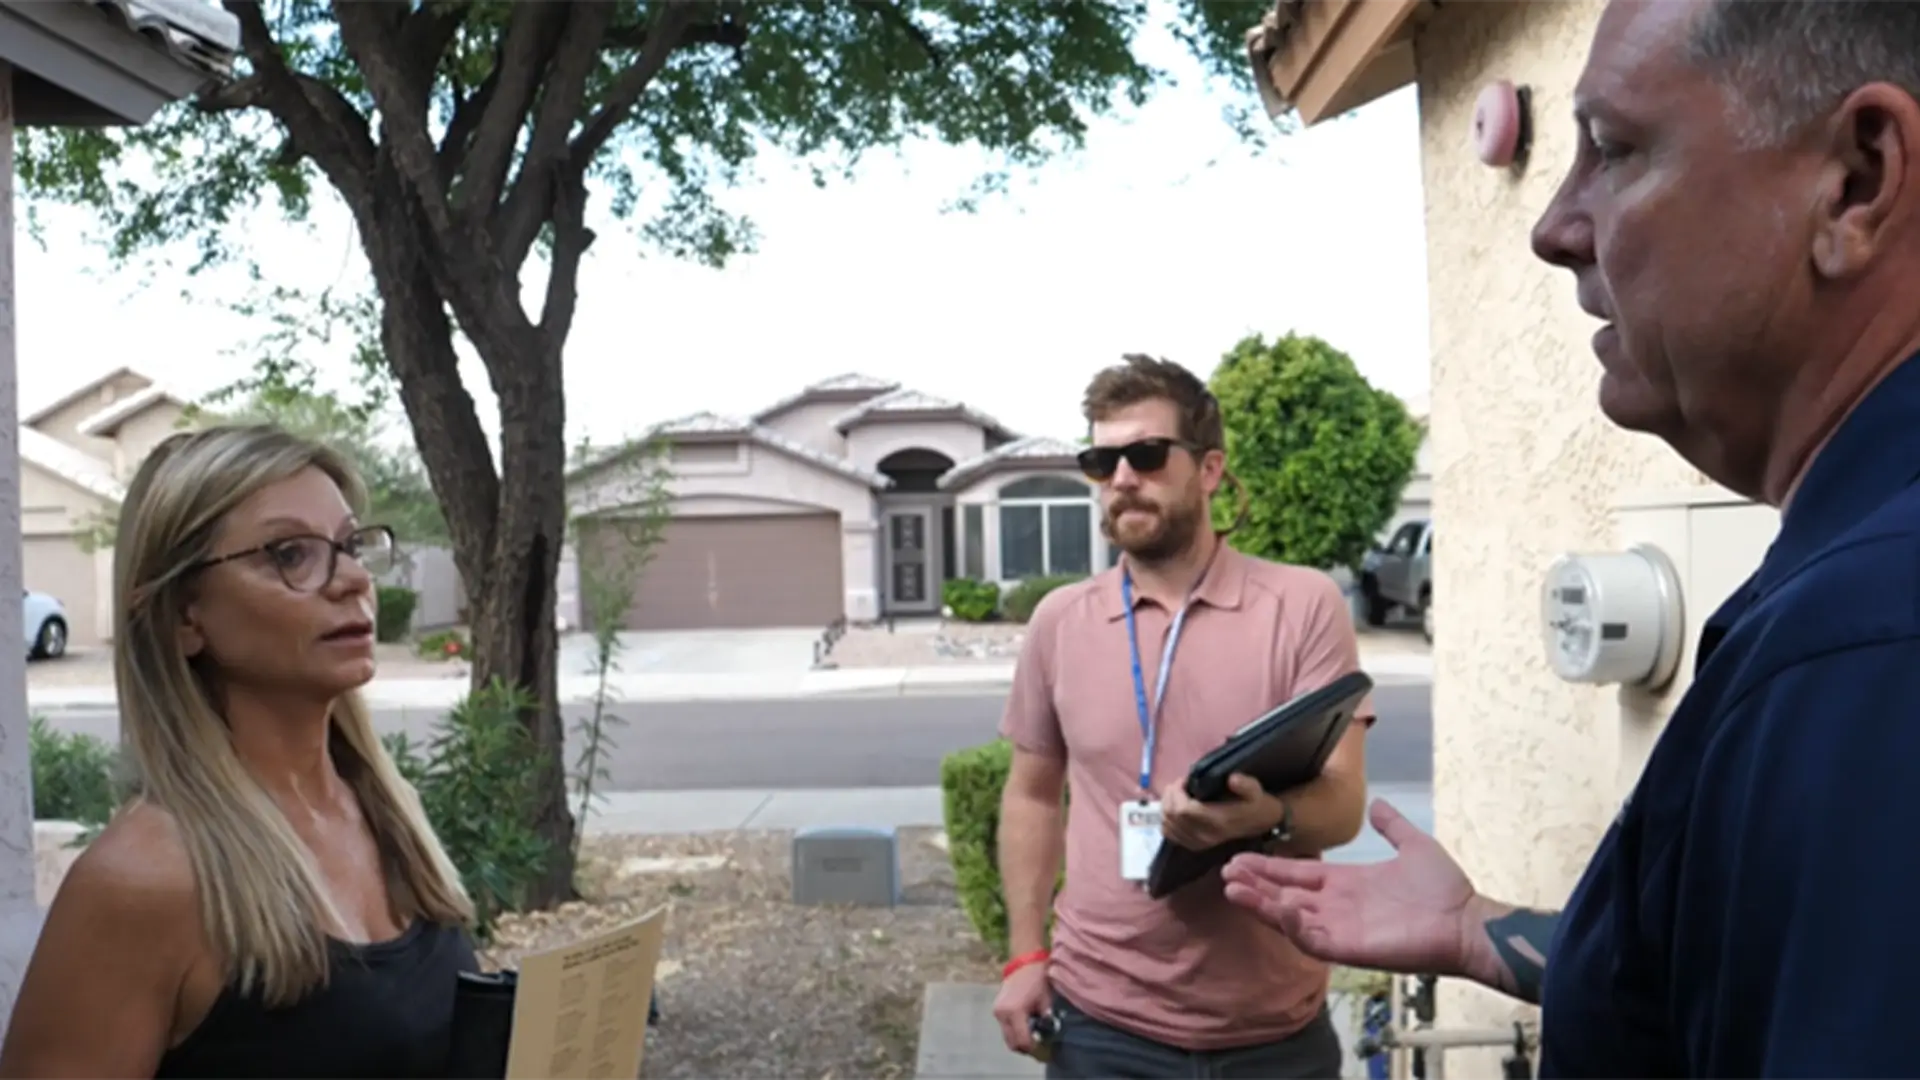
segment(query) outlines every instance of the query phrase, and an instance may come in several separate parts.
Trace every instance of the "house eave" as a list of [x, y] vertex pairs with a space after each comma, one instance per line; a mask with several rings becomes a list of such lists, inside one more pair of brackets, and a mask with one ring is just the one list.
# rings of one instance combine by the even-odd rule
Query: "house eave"
[[843, 436], [862, 426], [890, 423], [951, 422], [971, 423], [984, 427], [963, 406], [943, 409], [890, 411], [892, 410], [876, 410], [845, 419], [836, 424], [836, 431]]
[[3, 0], [0, 4], [0, 57], [15, 70], [14, 123], [20, 127], [63, 126], [135, 126], [146, 123], [164, 106], [189, 97], [225, 79], [227, 72], [186, 61], [172, 49], [92, 3], [69, 0]]
[[1012, 473], [1051, 472], [1069, 471], [1079, 475], [1079, 467], [1075, 458], [1068, 456], [1052, 457], [1008, 458], [988, 463], [964, 472], [957, 469], [942, 477], [937, 485], [944, 491], [954, 491], [969, 487], [998, 475]]
[[1434, 0], [1280, 0], [1246, 37], [1255, 83], [1270, 115], [1277, 119], [1291, 111], [1307, 126], [1352, 110], [1413, 82], [1417, 75], [1413, 40], [1435, 6]]

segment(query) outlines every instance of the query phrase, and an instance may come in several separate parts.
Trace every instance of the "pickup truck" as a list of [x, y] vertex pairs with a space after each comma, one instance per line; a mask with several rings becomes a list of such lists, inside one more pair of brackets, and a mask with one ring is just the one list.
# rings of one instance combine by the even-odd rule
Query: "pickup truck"
[[1384, 547], [1377, 548], [1363, 559], [1360, 587], [1365, 606], [1364, 615], [1369, 626], [1382, 626], [1396, 608], [1421, 618], [1423, 635], [1431, 643], [1433, 635], [1431, 564], [1434, 525], [1427, 518], [1406, 522], [1397, 529]]

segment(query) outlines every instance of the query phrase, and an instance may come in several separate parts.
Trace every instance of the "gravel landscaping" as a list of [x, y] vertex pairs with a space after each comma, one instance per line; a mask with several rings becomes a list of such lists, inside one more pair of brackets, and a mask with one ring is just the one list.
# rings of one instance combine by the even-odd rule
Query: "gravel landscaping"
[[885, 625], [851, 627], [826, 658], [830, 665], [840, 668], [901, 668], [957, 665], [970, 663], [1005, 664], [1017, 659], [1024, 637], [1024, 624], [1002, 623], [975, 624], [941, 621], [912, 622], [902, 621], [891, 630]]
[[504, 920], [488, 962], [509, 965], [520, 951], [558, 945], [671, 904], [657, 985], [662, 1019], [650, 1034], [642, 1071], [643, 1077], [899, 1077], [913, 1074], [923, 986], [934, 981], [995, 982], [997, 967], [959, 909], [939, 829], [901, 829], [899, 835], [904, 903], [895, 909], [800, 907], [791, 904], [790, 832], [765, 832], [589, 838], [583, 851], [582, 902]]

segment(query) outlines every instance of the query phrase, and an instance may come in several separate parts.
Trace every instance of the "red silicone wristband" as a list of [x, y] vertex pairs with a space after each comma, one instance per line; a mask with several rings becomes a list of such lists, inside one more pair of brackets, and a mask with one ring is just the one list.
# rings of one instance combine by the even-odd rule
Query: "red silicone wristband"
[[1050, 959], [1050, 950], [1041, 949], [1014, 957], [1005, 964], [1002, 971], [1003, 981], [1010, 976], [1023, 968], [1033, 964], [1045, 962]]

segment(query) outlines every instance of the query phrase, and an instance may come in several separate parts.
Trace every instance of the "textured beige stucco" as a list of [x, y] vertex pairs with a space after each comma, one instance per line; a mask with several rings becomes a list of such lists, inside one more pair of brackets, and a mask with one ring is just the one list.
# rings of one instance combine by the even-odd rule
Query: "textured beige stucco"
[[[1573, 686], [1554, 677], [1542, 654], [1539, 585], [1549, 563], [1566, 551], [1617, 549], [1616, 502], [1629, 490], [1698, 488], [1705, 480], [1661, 443], [1611, 428], [1596, 406], [1598, 368], [1588, 343], [1597, 324], [1577, 309], [1571, 275], [1536, 261], [1528, 251], [1528, 233], [1562, 177], [1575, 150], [1570, 97], [1602, 4], [1594, 2], [1454, 3], [1439, 8], [1417, 42], [1429, 275], [1435, 516], [1446, 529], [1436, 562], [1435, 805], [1438, 833], [1484, 891], [1516, 902], [1560, 907], [1617, 809], [1623, 771], [1621, 690]], [[1469, 138], [1476, 97], [1486, 83], [1503, 78], [1532, 88], [1535, 137], [1529, 163], [1521, 173], [1486, 167], [1475, 158]], [[1513, 1004], [1477, 990], [1449, 986], [1440, 1001], [1443, 1026], [1477, 1026], [1523, 1014]], [[1448, 1057], [1455, 1076], [1497, 1071], [1497, 1055]], [[1630, 712], [1658, 720], [1667, 704], [1631, 700]]]

